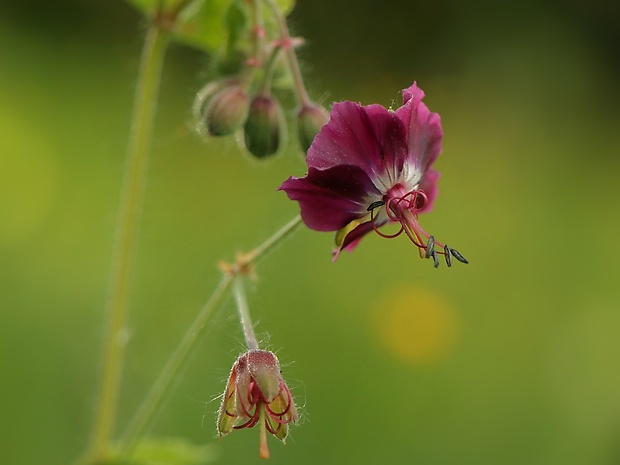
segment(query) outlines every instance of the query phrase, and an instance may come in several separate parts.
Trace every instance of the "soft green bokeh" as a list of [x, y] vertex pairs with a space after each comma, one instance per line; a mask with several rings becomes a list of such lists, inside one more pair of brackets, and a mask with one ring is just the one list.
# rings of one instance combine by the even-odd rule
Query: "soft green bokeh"
[[[303, 416], [284, 447], [270, 437], [271, 463], [321, 464], [354, 463], [604, 465], [620, 461], [620, 324], [619, 271], [620, 77], [617, 4], [610, 2], [424, 2], [339, 1], [298, 1], [291, 25], [308, 40], [301, 54], [311, 93], [324, 103], [345, 98], [366, 103], [398, 104], [400, 90], [417, 80], [431, 109], [441, 114], [445, 135], [439, 195], [434, 212], [421, 219], [424, 227], [468, 256], [471, 265], [434, 270], [403, 237], [390, 241], [370, 235], [355, 252], [330, 263], [333, 235], [301, 230], [261, 264], [249, 297], [259, 336], [278, 354]], [[108, 268], [136, 71], [144, 22], [127, 3], [106, 1], [24, 2], [13, 0], [0, 5], [0, 453], [3, 464], [69, 464], [86, 446], [93, 415]], [[217, 262], [258, 244], [297, 213], [297, 206], [275, 189], [289, 175], [303, 175], [305, 166], [291, 137], [289, 152], [265, 163], [252, 161], [231, 138], [206, 144], [191, 131], [190, 110], [194, 93], [204, 84], [207, 57], [176, 44], [167, 54], [138, 255], [120, 419], [122, 430], [181, 336], [218, 281]], [[242, 336], [230, 302], [218, 313], [150, 430], [153, 436], [181, 436], [208, 447], [218, 463], [258, 462], [258, 430], [243, 430], [215, 440], [215, 415], [230, 367], [242, 349]]]

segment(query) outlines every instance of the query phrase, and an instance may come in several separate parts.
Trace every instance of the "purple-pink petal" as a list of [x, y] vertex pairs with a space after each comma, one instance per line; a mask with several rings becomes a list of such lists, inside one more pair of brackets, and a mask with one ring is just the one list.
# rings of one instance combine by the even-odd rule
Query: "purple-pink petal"
[[395, 115], [402, 121], [406, 128], [407, 136], [407, 145], [409, 153], [409, 163], [411, 163], [423, 172], [430, 168], [442, 150], [441, 145], [441, 139], [443, 135], [439, 115], [430, 111], [422, 101], [424, 97], [424, 93], [415, 83], [408, 88], [403, 90], [403, 105], [395, 111]]
[[[410, 206], [413, 215], [430, 211], [437, 195], [437, 181], [440, 175], [432, 166], [441, 151], [442, 128], [439, 115], [431, 112], [423, 102], [424, 93], [415, 83], [403, 91], [403, 105], [393, 112], [379, 105], [364, 106], [351, 102], [335, 103], [332, 109], [329, 122], [319, 131], [307, 153], [308, 174], [302, 178], [289, 178], [278, 188], [285, 191], [290, 199], [299, 202], [302, 219], [309, 228], [321, 231], [348, 231], [334, 252], [335, 260], [343, 249], [351, 251], [366, 234], [389, 221], [387, 210], [390, 201], [400, 202], [416, 195], [416, 191], [423, 191], [427, 202], [423, 205]], [[368, 207], [377, 201], [388, 202], [388, 206], [382, 207], [368, 222]]]
[[388, 170], [393, 173], [399, 173], [407, 156], [407, 141], [405, 128], [401, 120], [382, 106], [378, 105], [363, 106], [349, 101], [335, 104], [330, 114], [330, 120], [317, 135], [308, 151], [307, 160], [308, 166], [322, 170], [339, 165], [355, 165], [364, 170], [372, 180], [376, 180]]
[[420, 184], [420, 189], [426, 194], [427, 200], [426, 205], [420, 211], [420, 213], [427, 213], [431, 211], [438, 192], [437, 183], [440, 176], [439, 172], [432, 168], [429, 168], [426, 172]]
[[306, 177], [300, 178], [289, 177], [278, 189], [285, 191], [290, 199], [298, 201], [300, 206], [302, 219], [309, 228], [320, 231], [335, 231], [342, 228], [355, 219], [368, 215], [367, 209], [372, 200], [381, 200], [381, 195], [361, 167], [350, 165], [339, 165], [323, 170], [310, 167]]

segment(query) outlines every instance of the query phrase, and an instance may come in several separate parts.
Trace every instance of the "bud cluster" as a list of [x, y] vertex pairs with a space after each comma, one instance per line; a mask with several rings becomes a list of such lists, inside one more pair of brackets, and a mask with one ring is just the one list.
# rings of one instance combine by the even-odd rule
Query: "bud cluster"
[[[198, 131], [207, 136], [219, 137], [242, 133], [241, 139], [247, 151], [255, 157], [261, 159], [277, 154], [284, 145], [287, 132], [285, 112], [279, 99], [274, 94], [279, 92], [284, 83], [289, 83], [298, 103], [295, 112], [297, 138], [302, 151], [307, 151], [316, 135], [329, 118], [328, 112], [321, 106], [310, 100], [304, 87], [293, 46], [303, 42], [288, 36], [288, 31], [281, 23], [279, 36], [270, 38], [268, 32], [262, 24], [254, 24], [254, 28], [248, 28], [247, 34], [253, 45], [251, 55], [247, 58], [234, 77], [230, 77], [208, 83], [198, 94], [194, 106], [194, 115]], [[280, 87], [275, 93], [275, 87]], [[292, 77], [287, 79], [282, 76]]]
[[[233, 135], [242, 130], [245, 148], [255, 157], [261, 159], [275, 155], [283, 145], [286, 133], [286, 120], [281, 103], [271, 92], [261, 92], [251, 95], [247, 87], [238, 80], [229, 80], [217, 86], [215, 90], [205, 98], [199, 94], [198, 128], [210, 136], [218, 137]], [[302, 105], [296, 112], [297, 128], [297, 136], [301, 148], [305, 153], [310, 146], [314, 137], [329, 118], [327, 111], [319, 105], [311, 102]]]

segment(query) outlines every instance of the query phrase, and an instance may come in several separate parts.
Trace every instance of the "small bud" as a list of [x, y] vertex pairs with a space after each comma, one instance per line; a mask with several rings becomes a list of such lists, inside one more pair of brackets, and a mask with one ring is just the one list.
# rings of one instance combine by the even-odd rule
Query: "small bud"
[[306, 104], [297, 112], [298, 134], [298, 138], [302, 149], [306, 152], [310, 146], [315, 136], [320, 130], [329, 120], [329, 115], [323, 107], [315, 104]]
[[280, 146], [283, 121], [282, 111], [280, 105], [276, 99], [270, 95], [260, 94], [253, 98], [250, 104], [249, 114], [244, 126], [245, 142], [247, 150], [258, 158], [264, 158], [276, 153]]
[[207, 102], [203, 108], [203, 116], [208, 133], [213, 136], [225, 136], [233, 133], [242, 126], [248, 117], [249, 101], [248, 95], [244, 89], [238, 85], [232, 85], [222, 89], [217, 93]]

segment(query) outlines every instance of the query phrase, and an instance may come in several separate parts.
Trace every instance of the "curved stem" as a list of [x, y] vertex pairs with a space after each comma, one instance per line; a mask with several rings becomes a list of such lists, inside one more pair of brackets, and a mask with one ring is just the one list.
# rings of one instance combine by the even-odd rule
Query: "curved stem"
[[250, 265], [254, 264], [270, 252], [282, 241], [294, 232], [298, 226], [302, 224], [301, 216], [298, 215], [290, 221], [263, 243], [248, 253], [244, 265]]
[[260, 4], [260, 0], [252, 0], [253, 14], [253, 18], [255, 39], [254, 46], [254, 54], [258, 64], [262, 64], [264, 59], [264, 55], [265, 33], [264, 24]]
[[269, 55], [265, 61], [264, 68], [264, 74], [260, 83], [258, 87], [258, 93], [266, 95], [270, 95], [271, 84], [280, 52], [283, 47], [274, 47]]
[[126, 339], [125, 330], [125, 323], [131, 288], [131, 282], [146, 179], [146, 172], [155, 116], [155, 108], [164, 58], [170, 35], [153, 22], [148, 29], [141, 56], [129, 139], [126, 171], [121, 193], [117, 227], [113, 251], [107, 301], [105, 313], [107, 319], [104, 340], [101, 382], [90, 452], [93, 461], [101, 460], [105, 455], [115, 425], [123, 359]]
[[[301, 223], [301, 217], [297, 216], [251, 252], [240, 257], [239, 262], [234, 266], [227, 267], [228, 272], [223, 277], [219, 285], [196, 317], [171, 357], [134, 416], [121, 440], [121, 457], [129, 457], [134, 449], [140, 436], [146, 429], [170, 388], [175, 377], [186, 360], [214, 311], [222, 302], [236, 277], [242, 278], [241, 274], [267, 255], [278, 244], [294, 232]], [[248, 320], [251, 327], [248, 313]]]
[[304, 84], [299, 64], [292, 42], [286, 21], [274, 0], [265, 0], [268, 5], [277, 19], [280, 30], [282, 46], [288, 61], [290, 70], [292, 74], [300, 105], [303, 106], [309, 105], [311, 102]]

